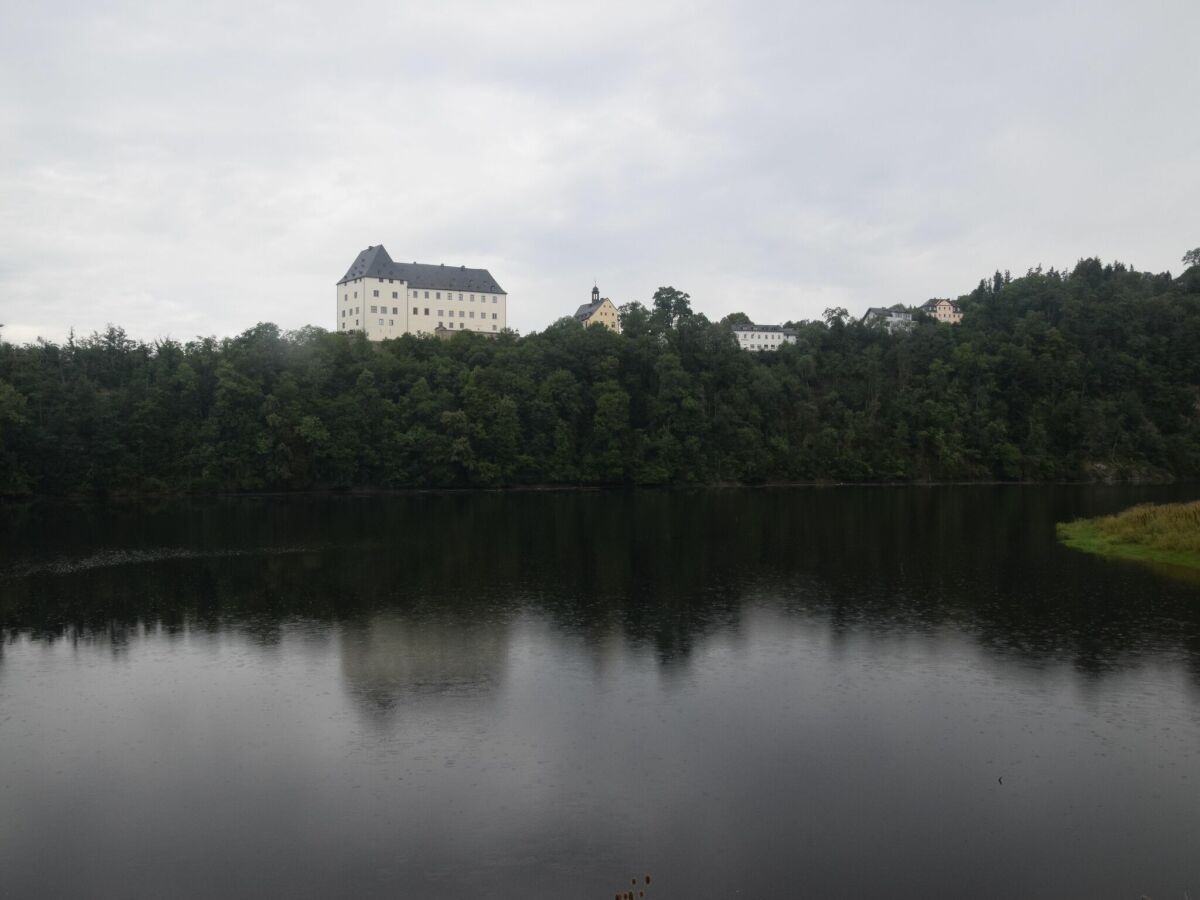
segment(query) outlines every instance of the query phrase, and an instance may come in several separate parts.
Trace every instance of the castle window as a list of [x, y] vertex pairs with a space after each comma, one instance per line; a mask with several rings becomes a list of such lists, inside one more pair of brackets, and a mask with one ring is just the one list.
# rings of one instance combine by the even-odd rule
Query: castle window
[[470, 302], [474, 302], [475, 300], [475, 296], [476, 295], [472, 294], [470, 296]]
[[388, 321], [389, 326], [394, 326], [395, 323], [394, 320], [389, 319], [389, 323]]
[[398, 308], [396, 307], [392, 307], [392, 315], [397, 315], [398, 313]]
[[392, 292], [392, 296], [393, 300], [398, 298], [398, 294], [397, 290]]
[[379, 292], [376, 288], [376, 290], [373, 290], [373, 296], [377, 297], [379, 296]]
[[429, 292], [425, 290], [424, 295], [425, 299], [428, 299], [429, 297]]
[[463, 294], [459, 292], [457, 300], [462, 301], [463, 299]]
[[377, 306], [373, 305], [370, 307], [372, 313], [377, 313]]
[[438, 317], [443, 317], [443, 315], [444, 311], [442, 309], [438, 309], [437, 313]]
[[497, 298], [495, 297], [492, 298], [492, 302], [494, 305], [497, 301]]
[[496, 313], [492, 313], [492, 318], [493, 320], [497, 319], [497, 315]]
[[429, 308], [424, 308], [423, 314], [427, 317], [430, 313], [430, 312]]
[[383, 318], [379, 318], [378, 321], [378, 323], [381, 327], [384, 323], [384, 319]]
[[473, 319], [475, 318], [475, 314], [473, 310], [469, 313], [469, 317]]
[[419, 314], [418, 311], [418, 307], [414, 307], [413, 310], [413, 315], [415, 315]]

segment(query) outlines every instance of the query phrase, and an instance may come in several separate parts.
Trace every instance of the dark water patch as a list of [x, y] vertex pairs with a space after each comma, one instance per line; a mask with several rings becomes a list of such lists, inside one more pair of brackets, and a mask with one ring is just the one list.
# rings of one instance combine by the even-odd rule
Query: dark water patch
[[[0, 521], [5, 577], [0, 593], [0, 868], [15, 896], [609, 896], [626, 872], [655, 872], [654, 896], [1118, 896], [1199, 894], [1200, 594], [1194, 585], [1073, 552], [1055, 543], [1054, 522], [1120, 509], [1142, 499], [1192, 499], [1177, 488], [970, 488], [311, 498], [186, 503], [147, 510], [25, 511]], [[133, 564], [47, 565], [113, 558]]]
[[231, 549], [208, 551], [163, 547], [137, 550], [123, 549], [107, 550], [80, 557], [60, 557], [44, 562], [28, 562], [0, 571], [0, 579], [23, 578], [44, 573], [54, 575], [68, 575], [92, 569], [155, 563], [173, 560], [227, 559], [237, 557], [307, 553], [312, 552], [311, 548], [271, 547], [239, 550]]

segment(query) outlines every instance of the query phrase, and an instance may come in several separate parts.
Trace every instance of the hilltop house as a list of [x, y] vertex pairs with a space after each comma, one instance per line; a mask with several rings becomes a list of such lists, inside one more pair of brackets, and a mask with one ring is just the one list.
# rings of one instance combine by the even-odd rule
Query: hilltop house
[[935, 299], [929, 300], [918, 308], [937, 321], [955, 324], [960, 323], [962, 316], [961, 311], [956, 303], [947, 299]]
[[732, 329], [740, 348], [753, 351], [776, 350], [786, 343], [795, 343], [797, 335], [796, 331], [777, 325], [766, 325], [751, 324], [747, 325], [735, 325]]
[[872, 307], [867, 310], [861, 320], [863, 324], [868, 325], [879, 323], [890, 332], [894, 332], [899, 329], [906, 329], [912, 327], [914, 323], [913, 316], [911, 312], [901, 307], [887, 308]]
[[335, 314], [338, 332], [362, 331], [372, 341], [408, 334], [434, 334], [439, 325], [447, 331], [471, 331], [491, 335], [505, 329], [507, 295], [487, 270], [452, 266], [394, 262], [382, 245], [375, 245], [361, 252], [337, 285]]
[[604, 326], [615, 332], [620, 333], [621, 329], [617, 308], [610, 299], [600, 297], [598, 286], [593, 286], [591, 302], [578, 307], [573, 317], [582, 323], [585, 327], [597, 324]]

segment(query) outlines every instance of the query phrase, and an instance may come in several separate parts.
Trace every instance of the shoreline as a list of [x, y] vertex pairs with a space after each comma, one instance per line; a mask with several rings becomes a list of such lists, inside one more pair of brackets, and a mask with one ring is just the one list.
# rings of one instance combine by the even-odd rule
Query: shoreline
[[1025, 480], [1017, 481], [980, 480], [922, 481], [811, 481], [750, 483], [726, 482], [648, 485], [626, 484], [566, 484], [514, 485], [490, 487], [318, 488], [286, 490], [187, 492], [121, 492], [66, 495], [38, 494], [0, 496], [0, 507], [44, 503], [127, 503], [196, 500], [308, 497], [349, 497], [553, 493], [600, 493], [660, 492], [681, 493], [706, 491], [862, 488], [927, 489], [951, 487], [1158, 487], [1200, 485], [1200, 481], [1179, 479], [1167, 481]]
[[1144, 528], [1130, 537], [1116, 532], [1123, 522], [1140, 512], [1150, 518], [1172, 507], [1181, 507], [1185, 504], [1167, 504], [1161, 507], [1146, 506], [1136, 507], [1113, 515], [1056, 523], [1056, 536], [1064, 546], [1108, 559], [1117, 559], [1170, 566], [1200, 572], [1200, 551], [1159, 545], [1138, 538], [1162, 539], [1162, 531]]

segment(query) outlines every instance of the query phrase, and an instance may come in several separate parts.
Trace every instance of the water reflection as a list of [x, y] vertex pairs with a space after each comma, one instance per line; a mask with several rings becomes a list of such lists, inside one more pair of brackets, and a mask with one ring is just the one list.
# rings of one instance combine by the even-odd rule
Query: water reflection
[[482, 698], [503, 683], [509, 643], [508, 627], [504, 621], [468, 619], [421, 619], [390, 613], [376, 613], [343, 625], [339, 635], [341, 671], [351, 695], [373, 716], [383, 720], [394, 714], [401, 700], [427, 698]]
[[663, 667], [686, 660], [708, 636], [736, 628], [745, 603], [768, 597], [793, 613], [827, 615], [836, 629], [957, 628], [1000, 655], [1072, 660], [1083, 672], [1098, 673], [1127, 665], [1142, 653], [1176, 652], [1195, 668], [1198, 622], [1195, 584], [1147, 568], [1085, 556], [1055, 543], [1054, 522], [1108, 511], [1145, 499], [1190, 499], [1200, 488], [1064, 488], [1060, 487], [726, 491], [680, 494], [421, 495], [371, 498], [276, 498], [171, 504], [156, 508], [34, 506], [0, 510], [0, 624], [11, 634], [37, 634], [49, 640], [73, 631], [114, 632], [145, 622], [217, 631], [231, 623], [254, 630], [263, 643], [277, 638], [280, 624], [299, 619], [351, 623], [373, 614], [398, 615], [410, 623], [443, 619], [496, 622], [531, 609], [564, 627], [606, 636], [612, 630], [654, 648]]
[[1058, 547], [1053, 522], [1107, 511], [1153, 495], [1187, 500], [1186, 489], [984, 489], [293, 498], [168, 505], [153, 509], [31, 507], [0, 514], [0, 867], [14, 896], [608, 896], [620, 872], [651, 870], [664, 896], [849, 896], [1167, 896], [1197, 889], [1195, 780], [1200, 777], [1200, 597], [1195, 586]]

